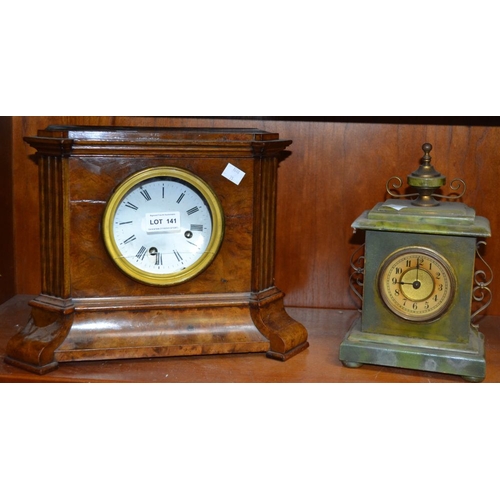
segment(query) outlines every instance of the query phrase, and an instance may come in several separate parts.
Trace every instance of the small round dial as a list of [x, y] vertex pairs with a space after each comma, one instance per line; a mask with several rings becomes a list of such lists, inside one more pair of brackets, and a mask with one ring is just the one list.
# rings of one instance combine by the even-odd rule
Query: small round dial
[[222, 241], [224, 223], [222, 209], [217, 197], [207, 183], [190, 172], [174, 167], [155, 167], [144, 170], [132, 175], [116, 188], [105, 209], [103, 220], [103, 233], [105, 245], [110, 255], [118, 267], [130, 277], [144, 283], [155, 285], [171, 285], [183, 282], [199, 274], [213, 261]]
[[454, 297], [456, 281], [451, 266], [442, 256], [432, 250], [421, 247], [407, 247], [390, 255], [381, 266], [378, 279], [379, 289], [382, 300], [391, 311], [400, 317], [411, 321], [424, 322], [433, 320], [442, 315], [449, 306]]

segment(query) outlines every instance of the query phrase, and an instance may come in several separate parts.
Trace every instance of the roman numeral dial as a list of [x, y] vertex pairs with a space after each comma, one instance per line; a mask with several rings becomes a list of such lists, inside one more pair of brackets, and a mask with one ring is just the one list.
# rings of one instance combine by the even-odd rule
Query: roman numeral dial
[[103, 219], [103, 234], [106, 247], [115, 264], [129, 277], [148, 284], [157, 285], [173, 285], [190, 279], [202, 272], [213, 261], [222, 242], [224, 226], [224, 218], [219, 200], [209, 185], [199, 177], [187, 171], [173, 167], [155, 167], [138, 172], [124, 181], [118, 186], [108, 202]]

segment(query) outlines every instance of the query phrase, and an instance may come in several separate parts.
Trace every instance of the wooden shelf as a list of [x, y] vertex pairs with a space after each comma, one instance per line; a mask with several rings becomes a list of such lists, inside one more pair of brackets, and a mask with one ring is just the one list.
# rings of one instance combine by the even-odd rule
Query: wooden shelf
[[[354, 382], [373, 383], [465, 382], [459, 377], [434, 373], [366, 365], [357, 369], [344, 368], [338, 359], [339, 345], [358, 313], [353, 310], [345, 310], [302, 308], [287, 308], [289, 314], [308, 328], [310, 348], [284, 363], [266, 358], [264, 354], [248, 354], [110, 361], [64, 363], [55, 371], [42, 376], [36, 375], [8, 365], [3, 361], [6, 345], [11, 336], [27, 322], [30, 309], [28, 305], [31, 296], [17, 295], [0, 306], [0, 382], [123, 382], [160, 383], [171, 382], [225, 383], [229, 382], [322, 383]], [[487, 371], [484, 383], [491, 382], [500, 382], [500, 322], [498, 317], [486, 316], [480, 320], [480, 328], [485, 337]]]

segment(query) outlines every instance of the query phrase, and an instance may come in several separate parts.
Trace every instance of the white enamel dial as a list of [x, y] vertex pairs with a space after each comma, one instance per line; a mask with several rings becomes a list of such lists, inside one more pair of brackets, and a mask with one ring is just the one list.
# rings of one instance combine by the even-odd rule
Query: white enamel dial
[[198, 274], [209, 265], [215, 256], [222, 240], [223, 226], [222, 210], [216, 196], [207, 184], [198, 177], [186, 171], [172, 167], [158, 167], [142, 171], [130, 177], [119, 186], [108, 203], [103, 222], [104, 239], [109, 252], [117, 265], [127, 274], [133, 278], [149, 284], [164, 285], [180, 283]]

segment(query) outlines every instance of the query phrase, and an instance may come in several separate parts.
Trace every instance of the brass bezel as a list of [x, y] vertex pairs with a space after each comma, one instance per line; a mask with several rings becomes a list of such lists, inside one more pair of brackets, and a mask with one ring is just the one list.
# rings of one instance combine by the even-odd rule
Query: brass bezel
[[[161, 286], [168, 286], [183, 283], [197, 276], [211, 264], [218, 252], [222, 243], [224, 232], [224, 220], [223, 209], [217, 196], [210, 186], [202, 179], [189, 171], [174, 166], [159, 166], [145, 169], [131, 175], [116, 187], [107, 204], [104, 212], [102, 226], [104, 243], [113, 261], [121, 271], [134, 280], [150, 285]], [[189, 185], [199, 193], [208, 205], [212, 219], [212, 234], [206, 250], [196, 262], [182, 270], [166, 274], [157, 274], [144, 271], [136, 267], [124, 258], [115, 241], [113, 234], [113, 224], [117, 208], [126, 194], [139, 184], [156, 177], [177, 179]]]
[[[379, 294], [384, 304], [389, 310], [402, 319], [419, 323], [428, 323], [438, 320], [448, 310], [455, 297], [456, 285], [456, 277], [452, 267], [448, 261], [439, 253], [426, 247], [416, 246], [410, 246], [399, 249], [386, 257], [379, 268], [376, 280], [378, 287]], [[382, 278], [387, 268], [391, 265], [393, 261], [407, 254], [418, 254], [420, 253], [436, 260], [445, 270], [448, 276], [450, 291], [445, 301], [441, 307], [432, 314], [423, 317], [416, 315], [406, 314], [394, 306], [387, 296], [386, 290], [382, 282]]]

